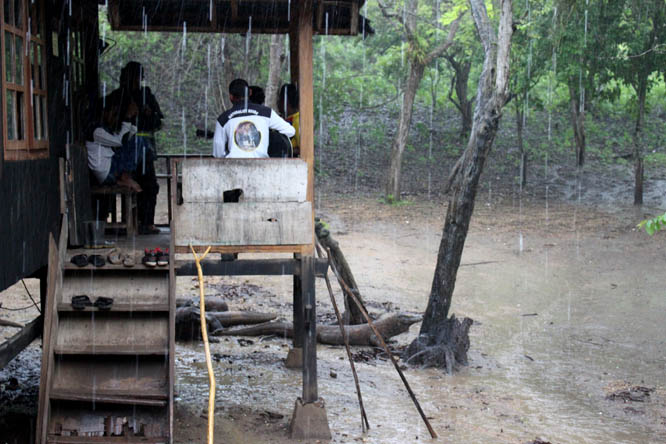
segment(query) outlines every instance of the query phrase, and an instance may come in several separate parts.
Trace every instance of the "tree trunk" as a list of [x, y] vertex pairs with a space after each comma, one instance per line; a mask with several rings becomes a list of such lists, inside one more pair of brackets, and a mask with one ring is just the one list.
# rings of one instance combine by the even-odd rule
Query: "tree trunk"
[[634, 168], [635, 178], [634, 201], [634, 205], [643, 205], [643, 181], [644, 177], [643, 172], [644, 167], [643, 163], [642, 144], [642, 131], [645, 108], [647, 89], [647, 75], [640, 73], [639, 78], [637, 92], [638, 109], [637, 110], [636, 124], [633, 138], [635, 167]]
[[519, 151], [520, 159], [519, 173], [520, 175], [520, 183], [523, 188], [527, 185], [527, 154], [524, 149], [523, 132], [523, 121], [524, 113], [522, 110], [520, 105], [517, 102], [515, 108], [516, 113], [517, 141]]
[[407, 82], [403, 97], [403, 102], [400, 113], [398, 128], [392, 143], [389, 176], [386, 191], [386, 198], [387, 202], [399, 201], [401, 193], [401, 163], [408, 136], [416, 93], [424, 73], [425, 66], [410, 58]]
[[[451, 82], [451, 87], [449, 93], [449, 99], [457, 108], [461, 115], [461, 130], [460, 135], [462, 141], [469, 136], [471, 130], [473, 117], [472, 111], [473, 99], [468, 99], [468, 84], [471, 67], [471, 60], [460, 62], [456, 60], [454, 55], [447, 55], [446, 58], [451, 66], [454, 70], [454, 75]], [[456, 99], [454, 99], [452, 94], [455, 89]]]
[[485, 54], [483, 69], [479, 80], [473, 125], [469, 141], [453, 184], [453, 191], [449, 200], [444, 227], [439, 249], [437, 262], [428, 304], [419, 334], [434, 337], [441, 337], [440, 333], [445, 330], [457, 273], [473, 209], [480, 176], [498, 128], [502, 109], [507, 100], [507, 90], [509, 62], [509, 53], [512, 30], [511, 0], [501, 0], [501, 15], [497, 34], [492, 30], [483, 0], [469, 0], [472, 12], [479, 36], [483, 43]]
[[576, 154], [576, 165], [580, 167], [584, 166], [586, 142], [584, 126], [584, 109], [581, 109], [580, 97], [576, 87], [572, 85], [575, 80], [570, 80], [569, 84], [570, 102], [570, 108]]
[[282, 35], [276, 34], [271, 35], [269, 59], [269, 64], [268, 79], [266, 87], [266, 98], [265, 105], [278, 110], [277, 101], [280, 84], [280, 77], [282, 65], [283, 49], [284, 44]]

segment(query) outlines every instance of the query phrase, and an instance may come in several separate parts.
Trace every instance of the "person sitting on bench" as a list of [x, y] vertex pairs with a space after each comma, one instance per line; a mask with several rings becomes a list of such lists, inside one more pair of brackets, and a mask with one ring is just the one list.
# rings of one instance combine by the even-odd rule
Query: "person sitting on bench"
[[236, 79], [229, 84], [229, 95], [233, 106], [219, 116], [216, 123], [213, 147], [213, 156], [219, 158], [268, 158], [269, 130], [274, 129], [288, 137], [292, 137], [295, 133], [295, 129], [268, 107], [250, 102], [250, 91], [248, 83], [242, 79]]
[[107, 98], [105, 107], [102, 113], [102, 124], [96, 126], [86, 145], [88, 156], [88, 165], [95, 178], [100, 185], [117, 185], [127, 187], [136, 192], [142, 192], [142, 187], [130, 177], [136, 169], [137, 152], [133, 136], [136, 132], [136, 127], [128, 121], [135, 117], [138, 110], [136, 104], [132, 103], [126, 109], [125, 115], [121, 120], [120, 111], [121, 105], [118, 101]]

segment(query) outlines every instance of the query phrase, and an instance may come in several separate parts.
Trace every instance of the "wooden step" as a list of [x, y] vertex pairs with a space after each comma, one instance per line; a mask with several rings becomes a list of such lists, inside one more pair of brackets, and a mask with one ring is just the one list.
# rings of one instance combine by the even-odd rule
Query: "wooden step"
[[64, 269], [66, 272], [84, 270], [98, 272], [102, 273], [111, 270], [119, 270], [127, 272], [161, 272], [165, 273], [168, 272], [168, 266], [162, 266], [148, 267], [141, 264], [139, 259], [139, 263], [132, 267], [126, 267], [120, 263], [116, 265], [108, 263], [101, 267], [96, 267], [89, 264], [82, 267], [79, 267], [70, 262], [65, 263]]
[[59, 365], [55, 368], [52, 378], [52, 390], [63, 393], [101, 393], [115, 395], [136, 393], [138, 398], [144, 395], [166, 396], [169, 387], [168, 370], [165, 356], [98, 356], [92, 359], [88, 356], [76, 355], [61, 355], [58, 359]]
[[[96, 403], [93, 411], [91, 402], [81, 402], [51, 399], [49, 403], [53, 408], [46, 436], [57, 439], [65, 439], [64, 443], [94, 442], [98, 443], [111, 442], [146, 442], [151, 443], [166, 442], [162, 439], [169, 436], [168, 407], [164, 406], [127, 405], [110, 403]], [[110, 431], [106, 421], [114, 418], [129, 421], [130, 430], [115, 431], [116, 435], [124, 432], [124, 436], [118, 436], [104, 437], [104, 434], [111, 435], [114, 431]], [[142, 438], [154, 439], [156, 441], [141, 441]], [[82, 439], [91, 439], [91, 441], [77, 441]], [[72, 441], [66, 441], [72, 437]]]
[[165, 437], [128, 437], [120, 436], [98, 437], [66, 436], [55, 436], [49, 435], [47, 439], [47, 443], [52, 444], [103, 444], [128, 443], [132, 444], [136, 443], [151, 444], [166, 444], [170, 441]]
[[168, 273], [148, 273], [123, 270], [107, 270], [101, 273], [92, 272], [80, 269], [68, 271], [64, 277], [61, 295], [56, 300], [57, 304], [71, 305], [72, 297], [78, 295], [88, 295], [93, 302], [99, 296], [112, 297], [115, 305], [140, 305], [159, 304], [168, 305], [169, 283]]
[[119, 351], [111, 354], [125, 354], [123, 350], [162, 350], [168, 348], [168, 313], [162, 313], [139, 312], [130, 316], [124, 313], [116, 312], [110, 312], [103, 315], [88, 313], [67, 312], [62, 314], [60, 318], [58, 335], [54, 342], [55, 349], [66, 350], [70, 349]]
[[59, 312], [98, 312], [102, 313], [113, 312], [169, 312], [169, 305], [156, 303], [157, 304], [118, 304], [114, 303], [109, 310], [101, 310], [94, 306], [86, 307], [82, 310], [74, 309], [70, 303], [60, 303], [56, 306]]
[[168, 347], [152, 346], [144, 346], [130, 345], [126, 346], [118, 345], [87, 345], [83, 346], [70, 345], [66, 346], [56, 346], [53, 352], [57, 355], [94, 355], [125, 356], [139, 355], [146, 356], [163, 356], [168, 354]]
[[113, 395], [95, 392], [94, 396], [91, 392], [80, 392], [69, 390], [51, 390], [49, 398], [53, 400], [68, 401], [89, 402], [115, 404], [148, 406], [153, 407], [163, 407], [167, 405], [167, 396], [164, 396], [163, 399], [156, 399], [134, 396], [125, 396]]

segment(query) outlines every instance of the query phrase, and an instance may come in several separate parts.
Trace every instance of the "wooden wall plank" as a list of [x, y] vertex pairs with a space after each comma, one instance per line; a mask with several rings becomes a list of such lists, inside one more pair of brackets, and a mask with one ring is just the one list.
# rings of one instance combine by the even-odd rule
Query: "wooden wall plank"
[[[261, 245], [239, 246], [211, 246], [210, 253], [291, 253], [300, 253], [305, 245], [299, 244], [293, 245]], [[177, 254], [191, 254], [190, 246], [176, 246], [173, 251]], [[208, 246], [200, 245], [193, 245], [193, 247], [197, 253], [204, 253]]]
[[302, 202], [306, 201], [307, 177], [307, 164], [300, 159], [187, 159], [183, 164], [183, 201], [188, 202], [221, 202], [224, 191], [235, 189], [243, 190], [242, 201], [267, 201]]
[[199, 245], [285, 245], [310, 243], [313, 229], [312, 208], [310, 202], [279, 202], [275, 203], [263, 202], [241, 202], [239, 203], [185, 203], [177, 208], [175, 215], [175, 224], [178, 228], [175, 239], [176, 246]]

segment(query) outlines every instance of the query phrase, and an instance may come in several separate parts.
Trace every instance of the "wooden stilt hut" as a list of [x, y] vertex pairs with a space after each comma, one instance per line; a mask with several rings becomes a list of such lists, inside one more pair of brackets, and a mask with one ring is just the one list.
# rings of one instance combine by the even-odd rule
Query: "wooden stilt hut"
[[[8, 0], [0, 4], [2, 50], [2, 107], [0, 164], [0, 242], [6, 249], [0, 260], [0, 291], [27, 276], [42, 279], [44, 341], [37, 438], [39, 443], [173, 442], [175, 276], [195, 273], [190, 261], [176, 261], [175, 254], [189, 251], [189, 245], [200, 251], [210, 245], [218, 253], [293, 253], [293, 258], [204, 263], [206, 275], [285, 274], [294, 276], [294, 345], [288, 360], [302, 369], [303, 393], [296, 404], [292, 426], [293, 438], [325, 438], [330, 436], [325, 411], [317, 390], [314, 280], [326, 267], [315, 260], [313, 222], [314, 192], [313, 38], [314, 34], [357, 35], [364, 26], [359, 12], [364, 0], [334, 1], [318, 0], [107, 0]], [[67, 261], [85, 237], [83, 221], [92, 219], [84, 129], [85, 118], [101, 92], [97, 64], [104, 47], [99, 40], [98, 5], [108, 4], [109, 22], [116, 31], [143, 31], [289, 34], [292, 83], [298, 84], [300, 108], [300, 159], [259, 161], [176, 159], [171, 165], [170, 265], [168, 269], [151, 272], [110, 267], [77, 269]], [[115, 294], [114, 308], [104, 313], [94, 306], [75, 312], [68, 301], [74, 294], [98, 292], [101, 287]], [[41, 331], [40, 319], [7, 344], [0, 345], [0, 366], [4, 365]], [[219, 197], [230, 188], [242, 189], [245, 195], [238, 204], [225, 203]], [[262, 194], [260, 184], [269, 180], [282, 185]], [[176, 195], [179, 173], [183, 179], [182, 204]], [[205, 226], [195, 223], [199, 217], [217, 222]]]

